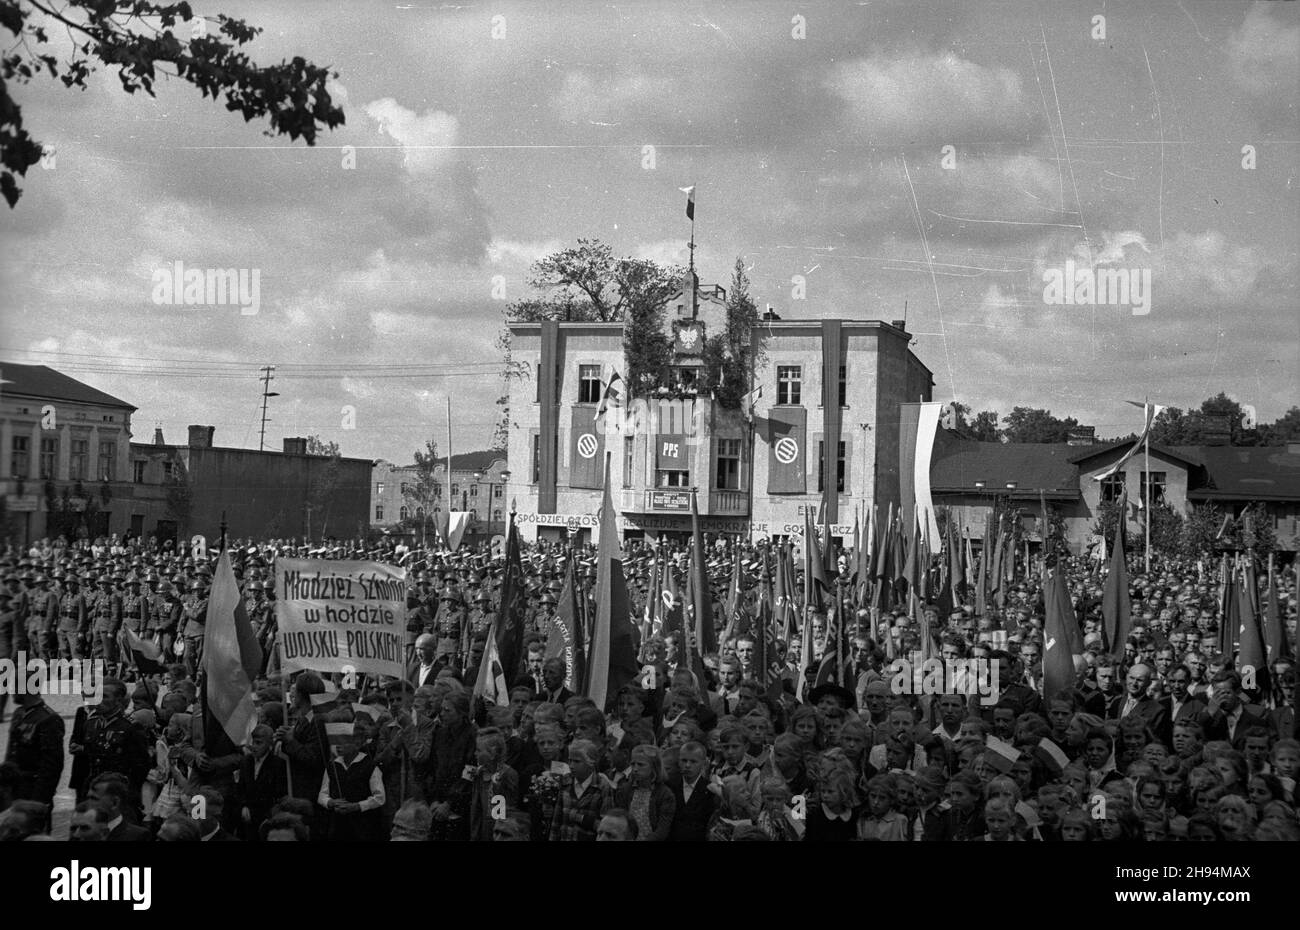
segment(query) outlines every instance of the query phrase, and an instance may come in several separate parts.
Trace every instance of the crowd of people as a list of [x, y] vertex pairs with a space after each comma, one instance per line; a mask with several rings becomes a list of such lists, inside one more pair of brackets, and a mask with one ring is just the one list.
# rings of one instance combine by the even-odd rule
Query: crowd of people
[[[1157, 557], [1151, 571], [1129, 564], [1132, 628], [1122, 645], [1105, 642], [1102, 564], [1081, 558], [1060, 560], [1084, 647], [1073, 688], [1044, 694], [1044, 582], [1041, 563], [1017, 561], [997, 600], [965, 596], [943, 606], [905, 598], [896, 605], [801, 607], [791, 628], [762, 628], [773, 546], [710, 538], [706, 565], [717, 649], [701, 649], [690, 622], [667, 623], [654, 605], [664, 573], [684, 574], [687, 545], [629, 543], [624, 562], [641, 671], [599, 707], [585, 694], [554, 632], [566, 577], [592, 598], [597, 563], [589, 546], [524, 545], [523, 649], [500, 704], [473, 693], [486, 640], [500, 609], [505, 555], [489, 546], [453, 552], [388, 540], [305, 546], [293, 541], [231, 540], [232, 565], [266, 660], [254, 687], [258, 721], [243, 745], [234, 743], [204, 711], [201, 665], [207, 597], [218, 554], [117, 538], [73, 544], [47, 540], [0, 557], [0, 658], [90, 660], [103, 670], [93, 697], [77, 708], [67, 740], [63, 718], [38, 692], [16, 694], [0, 782], [0, 840], [49, 838], [56, 795], [65, 787], [76, 793], [68, 837], [74, 840], [245, 841], [1046, 841], [1300, 840], [1296, 789], [1300, 760], [1295, 709], [1296, 573], [1287, 569], [1260, 593], [1285, 628], [1281, 649], [1258, 671], [1223, 653], [1221, 580], [1210, 564]], [[276, 665], [274, 565], [281, 556], [396, 562], [407, 569], [408, 668], [405, 677], [355, 681], [309, 671], [283, 676]], [[982, 660], [993, 673], [993, 693], [914, 687], [895, 662], [920, 652], [928, 637], [941, 661]], [[839, 649], [843, 660], [828, 678], [817, 660]], [[854, 559], [846, 552], [837, 567], [849, 574]]]

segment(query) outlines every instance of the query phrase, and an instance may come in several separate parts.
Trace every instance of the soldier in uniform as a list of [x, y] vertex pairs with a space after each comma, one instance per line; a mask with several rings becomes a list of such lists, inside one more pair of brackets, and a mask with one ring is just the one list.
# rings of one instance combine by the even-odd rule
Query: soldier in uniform
[[444, 656], [462, 657], [465, 651], [462, 645], [462, 641], [467, 625], [465, 614], [465, 606], [458, 593], [449, 583], [441, 595], [441, 607], [437, 623], [438, 635], [438, 645], [435, 659]]
[[157, 582], [156, 591], [149, 597], [149, 633], [161, 648], [164, 655], [169, 655], [180, 610], [180, 604], [169, 581], [163, 579]]
[[57, 616], [58, 598], [50, 588], [50, 581], [44, 573], [36, 576], [34, 583], [35, 587], [31, 595], [28, 623], [28, 638], [36, 655], [43, 659], [51, 659], [57, 656], [57, 644], [52, 653], [49, 647]]
[[121, 614], [122, 620], [118, 632], [117, 644], [123, 669], [130, 664], [132, 653], [126, 642], [125, 631], [129, 631], [137, 636], [145, 638], [148, 621], [148, 599], [141, 594], [141, 581], [134, 573], [126, 581], [126, 593], [121, 596]]
[[88, 628], [88, 614], [86, 601], [81, 592], [81, 580], [74, 574], [69, 574], [66, 580], [66, 590], [60, 597], [58, 606], [57, 637], [60, 655], [66, 659], [79, 660], [82, 655], [81, 640]]
[[184, 662], [191, 676], [197, 674], [202, 650], [207, 607], [206, 575], [198, 574], [190, 586], [190, 593], [182, 599], [179, 631], [184, 643]]
[[30, 608], [30, 600], [27, 588], [32, 577], [29, 571], [25, 571], [20, 574], [16, 571], [7, 576], [5, 581], [11, 600], [10, 606], [13, 612], [13, 642], [12, 647], [15, 654], [31, 652], [28, 634], [28, 616]]
[[87, 716], [82, 736], [84, 743], [80, 748], [86, 759], [86, 779], [79, 791], [84, 792], [97, 777], [107, 772], [116, 772], [125, 776], [131, 786], [133, 795], [137, 797], [151, 764], [150, 748], [144, 731], [124, 716], [129, 704], [126, 685], [120, 679], [106, 678], [102, 680], [102, 700]]
[[[63, 743], [65, 728], [61, 717], [45, 704], [40, 694], [26, 691], [18, 697], [18, 706], [11, 724], [5, 761], [16, 766], [18, 770], [18, 781], [14, 799], [39, 801], [47, 806], [47, 818], [52, 811], [54, 798], [64, 765]], [[45, 827], [49, 827], [48, 818]]]
[[478, 636], [486, 633], [494, 619], [496, 615], [486, 588], [480, 588], [474, 596], [474, 609], [470, 616], [473, 634]]
[[92, 657], [103, 660], [110, 674], [117, 674], [118, 654], [117, 637], [122, 621], [122, 604], [119, 596], [113, 589], [113, 578], [106, 573], [99, 576], [98, 583], [99, 591], [91, 596], [88, 606], [91, 617], [93, 639], [92, 644]]

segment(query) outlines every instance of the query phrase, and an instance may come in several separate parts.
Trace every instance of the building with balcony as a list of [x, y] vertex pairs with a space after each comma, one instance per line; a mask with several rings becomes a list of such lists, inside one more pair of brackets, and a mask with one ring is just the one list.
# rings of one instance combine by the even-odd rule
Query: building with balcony
[[[622, 538], [683, 538], [690, 530], [691, 488], [695, 488], [704, 531], [758, 538], [802, 533], [804, 509], [833, 505], [835, 535], [851, 535], [855, 508], [870, 502], [883, 507], [898, 500], [900, 403], [931, 399], [933, 376], [909, 348], [910, 339], [901, 322], [870, 320], [782, 320], [769, 315], [755, 331], [755, 346], [761, 353], [751, 379], [750, 391], [762, 390], [751, 411], [725, 408], [698, 389], [703, 340], [725, 326], [725, 292], [715, 287], [689, 302], [681, 295], [669, 302], [668, 322], [673, 348], [671, 387], [624, 399], [597, 422], [602, 393], [612, 370], [626, 378], [623, 323], [523, 322], [510, 324], [512, 358], [525, 374], [511, 380], [510, 460], [516, 465], [506, 485], [506, 497], [518, 499], [520, 528], [527, 539], [589, 538], [597, 523], [606, 466]], [[825, 499], [827, 434], [836, 434], [833, 469], [835, 493]]]

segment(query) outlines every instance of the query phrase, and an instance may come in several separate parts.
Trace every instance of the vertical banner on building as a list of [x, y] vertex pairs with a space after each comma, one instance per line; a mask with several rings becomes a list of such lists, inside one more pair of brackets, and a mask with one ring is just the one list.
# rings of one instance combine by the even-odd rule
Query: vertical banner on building
[[689, 459], [687, 453], [687, 443], [685, 434], [679, 433], [661, 433], [656, 436], [655, 465], [656, 469], [663, 470], [685, 471], [689, 470]]
[[822, 379], [823, 437], [822, 476], [823, 498], [825, 506], [823, 520], [826, 525], [838, 524], [838, 450], [841, 439], [842, 415], [839, 399], [839, 371], [842, 359], [842, 332], [841, 321], [837, 319], [824, 319], [822, 323]]
[[569, 457], [569, 487], [598, 489], [602, 486], [601, 479], [604, 460], [604, 432], [598, 429], [585, 407], [574, 407], [572, 411]]
[[805, 465], [806, 459], [806, 410], [801, 407], [771, 407], [768, 412], [767, 423], [768, 427], [769, 467], [768, 493], [806, 493]]
[[557, 376], [558, 322], [552, 320], [541, 322], [541, 339], [539, 367], [539, 395], [540, 419], [538, 513], [555, 513], [557, 500], [558, 448], [558, 421], [559, 405]]
[[904, 526], [914, 526], [919, 522], [928, 546], [934, 549], [939, 543], [939, 531], [930, 488], [930, 469], [934, 442], [943, 405], [936, 403], [900, 404], [899, 464], [900, 503]]

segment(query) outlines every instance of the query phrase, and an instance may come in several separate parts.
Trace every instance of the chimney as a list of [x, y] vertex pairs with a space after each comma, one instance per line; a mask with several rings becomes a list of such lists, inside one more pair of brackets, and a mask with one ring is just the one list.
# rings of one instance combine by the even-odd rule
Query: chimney
[[214, 426], [190, 425], [188, 428], [188, 446], [193, 449], [208, 449], [212, 448], [214, 430]]
[[156, 427], [153, 443], [156, 446], [161, 446], [165, 445], [162, 427]]
[[307, 454], [307, 439], [304, 437], [298, 437], [290, 438], [286, 437], [283, 441], [283, 453], [288, 454], [304, 455]]
[[906, 320], [894, 320], [890, 322], [892, 326], [902, 331], [906, 332]]
[[1090, 446], [1095, 444], [1095, 427], [1091, 426], [1079, 426], [1069, 430], [1067, 436], [1067, 444], [1070, 446]]

